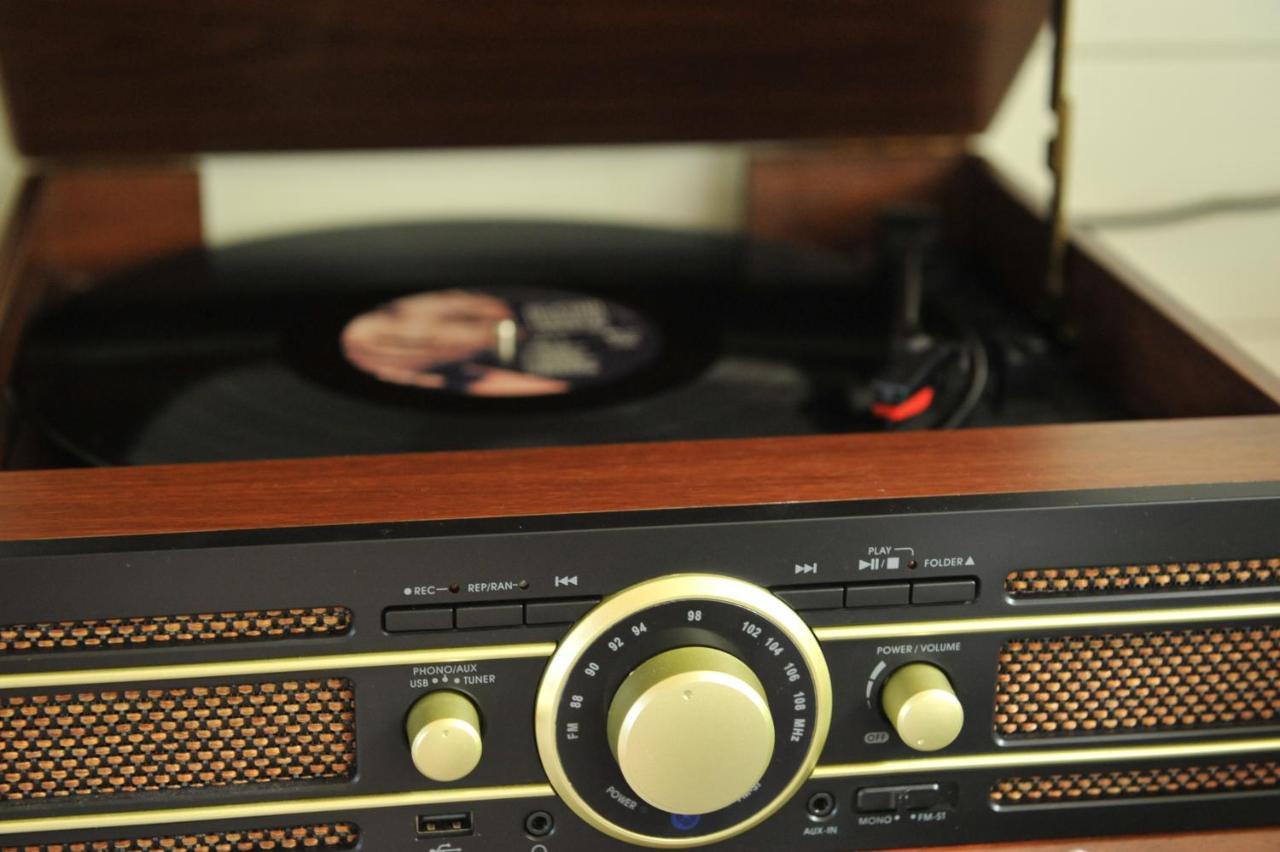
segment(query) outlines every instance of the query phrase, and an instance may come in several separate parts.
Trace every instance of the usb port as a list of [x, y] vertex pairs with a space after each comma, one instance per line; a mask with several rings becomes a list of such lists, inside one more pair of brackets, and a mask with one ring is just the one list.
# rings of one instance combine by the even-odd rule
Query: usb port
[[473, 824], [471, 812], [461, 813], [430, 815], [419, 815], [416, 820], [417, 834], [421, 836], [441, 837], [469, 835], [473, 833]]

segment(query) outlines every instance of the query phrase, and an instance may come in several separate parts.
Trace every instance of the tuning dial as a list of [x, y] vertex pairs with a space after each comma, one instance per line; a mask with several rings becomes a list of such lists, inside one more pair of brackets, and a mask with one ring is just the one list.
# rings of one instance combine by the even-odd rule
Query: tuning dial
[[422, 775], [434, 781], [447, 782], [459, 780], [473, 771], [481, 758], [482, 744], [478, 711], [470, 699], [459, 693], [451, 691], [434, 691], [420, 698], [410, 709], [406, 723], [406, 732], [414, 765]]
[[831, 679], [817, 639], [802, 619], [770, 591], [734, 578], [705, 574], [675, 574], [648, 580], [609, 596], [567, 632], [548, 662], [536, 701], [535, 730], [541, 761], [553, 789], [579, 817], [608, 836], [641, 846], [671, 849], [712, 845], [751, 829], [784, 806], [811, 775], [825, 741], [831, 718]]
[[616, 692], [608, 711], [607, 732], [610, 747], [626, 781], [641, 798], [664, 811], [699, 816], [726, 807], [749, 793], [767, 770], [774, 750], [775, 728], [761, 681], [749, 667], [729, 653], [706, 647], [683, 647], [666, 651], [646, 661], [631, 673]]
[[919, 751], [935, 751], [950, 745], [960, 733], [964, 719], [963, 708], [944, 672], [935, 666], [924, 663], [912, 663], [898, 669], [886, 681], [881, 698], [882, 707], [903, 742], [910, 747]]

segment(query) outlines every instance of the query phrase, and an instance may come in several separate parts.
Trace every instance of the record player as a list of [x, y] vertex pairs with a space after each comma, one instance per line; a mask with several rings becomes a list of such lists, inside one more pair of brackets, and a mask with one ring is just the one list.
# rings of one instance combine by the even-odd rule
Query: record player
[[[687, 9], [602, 1], [549, 8], [208, 2], [182, 8], [140, 0], [124, 4], [28, 4], [0, 15], [0, 55], [18, 145], [37, 160], [7, 228], [0, 292], [0, 380], [5, 384], [0, 516], [0, 714], [0, 849], [473, 849], [880, 848], [1162, 831], [1231, 830], [1226, 843], [1260, 842], [1280, 790], [1280, 391], [1087, 239], [1059, 240], [1036, 207], [964, 143], [987, 123], [1049, 9], [1049, 3], [704, 3]], [[410, 222], [203, 248], [195, 153], [213, 151], [693, 140], [752, 140], [745, 234], [715, 235], [570, 222]]]

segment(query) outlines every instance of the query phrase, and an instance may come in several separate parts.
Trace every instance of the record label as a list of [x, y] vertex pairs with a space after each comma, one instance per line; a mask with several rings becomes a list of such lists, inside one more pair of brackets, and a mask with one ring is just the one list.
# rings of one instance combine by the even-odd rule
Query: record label
[[383, 382], [470, 397], [533, 397], [572, 394], [575, 390], [617, 382], [651, 364], [661, 354], [662, 336], [657, 325], [633, 309], [595, 295], [521, 287], [504, 287], [481, 290], [459, 288], [421, 292], [394, 299], [353, 317], [340, 332], [341, 353], [353, 367]]

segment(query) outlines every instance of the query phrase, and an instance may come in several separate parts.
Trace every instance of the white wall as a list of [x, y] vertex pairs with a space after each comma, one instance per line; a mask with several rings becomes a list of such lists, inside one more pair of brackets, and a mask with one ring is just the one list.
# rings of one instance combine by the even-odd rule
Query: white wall
[[[1280, 77], [1280, 4], [1272, 0], [1076, 0], [1069, 78], [1075, 104], [1072, 199], [1077, 215], [1165, 205], [1211, 194], [1256, 192], [1260, 184], [1280, 187], [1280, 110], [1276, 92]], [[1029, 186], [1046, 186], [1041, 139], [1048, 127], [1045, 107], [1049, 58], [1047, 37], [1042, 36], [981, 145]]]
[[697, 228], [731, 229], [740, 222], [744, 149], [733, 145], [669, 145], [411, 152], [240, 155], [206, 157], [201, 164], [203, 211], [207, 238], [212, 244], [331, 225], [424, 218], [519, 217], [580, 219]]
[[[1074, 39], [1069, 77], [1075, 108], [1069, 207], [1074, 220], [1083, 223], [1104, 214], [1156, 209], [1210, 200], [1280, 195], [1280, 4], [1274, 0], [1077, 0]], [[1152, 227], [1103, 227], [1095, 231], [1102, 244], [1274, 373], [1280, 376], [1280, 207], [1223, 214]], [[981, 147], [1022, 183], [1042, 194], [1048, 182], [1043, 162], [1048, 44], [1043, 40], [1025, 67]]]

